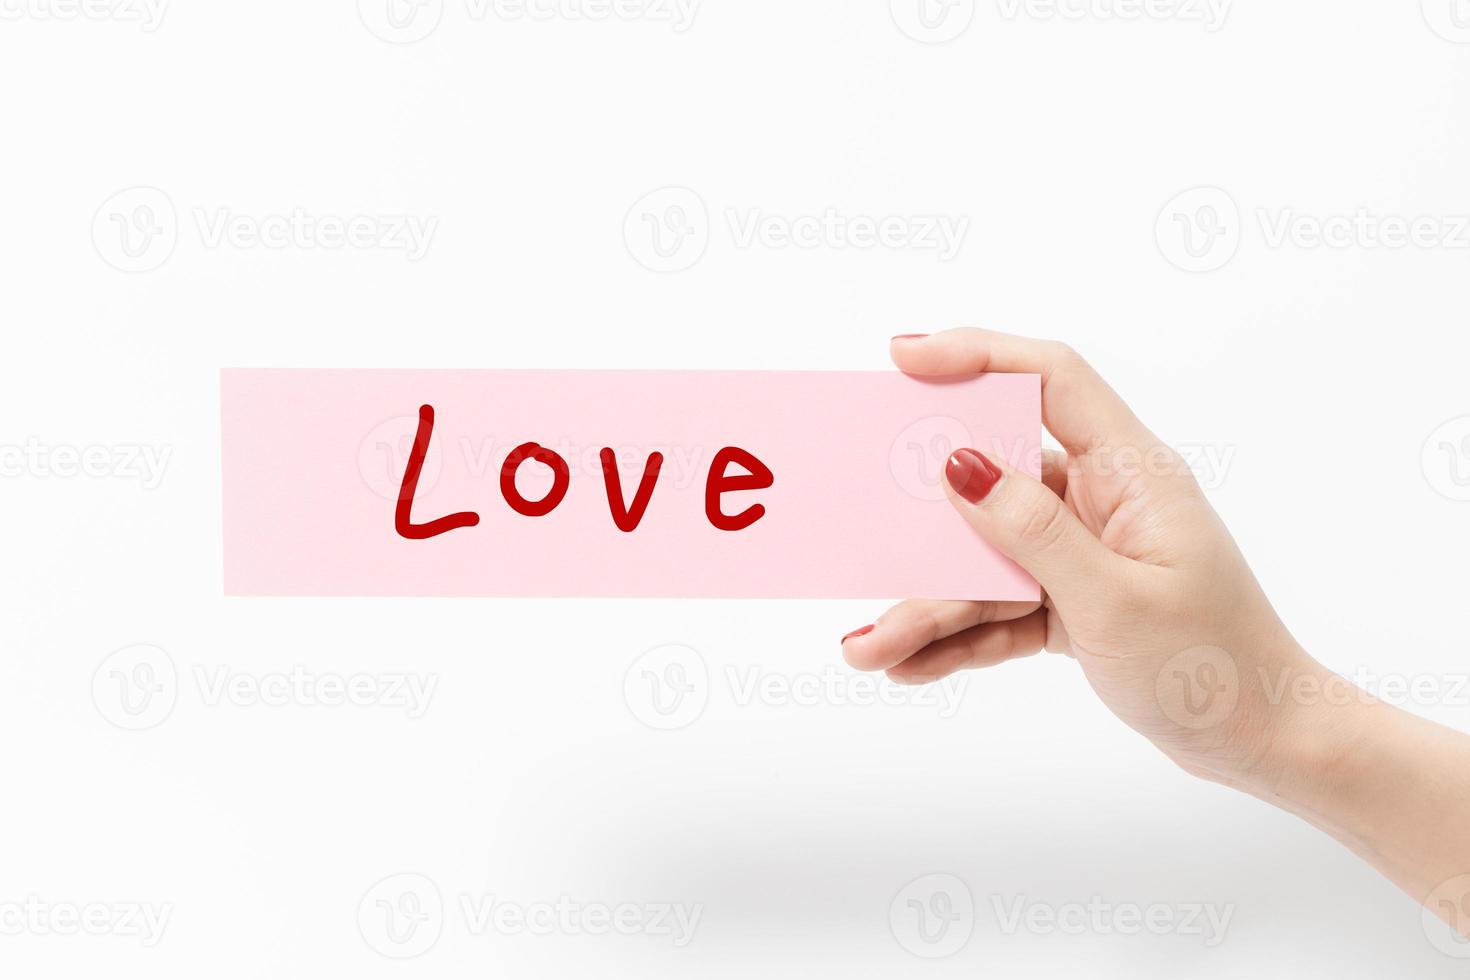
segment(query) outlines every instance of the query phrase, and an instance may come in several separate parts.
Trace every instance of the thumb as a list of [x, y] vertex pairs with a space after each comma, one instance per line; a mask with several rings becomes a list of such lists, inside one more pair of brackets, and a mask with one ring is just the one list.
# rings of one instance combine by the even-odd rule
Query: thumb
[[990, 544], [1028, 571], [1055, 601], [1064, 606], [1092, 594], [1120, 571], [1119, 564], [1126, 560], [1109, 550], [1087, 529], [1057, 494], [1029, 475], [971, 449], [960, 449], [950, 456], [944, 469], [952, 504]]

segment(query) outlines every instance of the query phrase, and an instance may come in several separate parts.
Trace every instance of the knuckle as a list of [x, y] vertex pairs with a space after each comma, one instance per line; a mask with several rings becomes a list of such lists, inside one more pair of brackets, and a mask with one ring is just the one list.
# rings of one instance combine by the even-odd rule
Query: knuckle
[[922, 638], [922, 644], [927, 644], [937, 640], [943, 635], [943, 626], [933, 606], [925, 606], [916, 611], [920, 621], [919, 634]]
[[1020, 536], [1031, 546], [1038, 549], [1052, 549], [1063, 540], [1067, 531], [1067, 516], [1059, 500], [1039, 504], [1033, 507], [1026, 516], [1020, 528]]
[[994, 624], [994, 629], [973, 631], [965, 640], [965, 666], [970, 667], [983, 666], [994, 660], [1000, 651], [1009, 647], [1011, 634], [1009, 623]]
[[1077, 350], [1067, 343], [1058, 341], [1050, 341], [1050, 353], [1053, 360], [1059, 367], [1069, 369], [1085, 367], [1087, 363], [1083, 357]]

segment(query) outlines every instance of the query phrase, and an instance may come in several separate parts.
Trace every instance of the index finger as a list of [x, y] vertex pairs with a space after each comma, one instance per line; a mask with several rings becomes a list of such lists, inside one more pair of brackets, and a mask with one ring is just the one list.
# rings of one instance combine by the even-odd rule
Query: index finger
[[1100, 446], [1137, 446], [1157, 442], [1118, 395], [1081, 356], [1063, 343], [1027, 338], [976, 328], [958, 328], [931, 335], [910, 335], [892, 338], [890, 351], [896, 365], [905, 373], [922, 376], [954, 376], [987, 372], [1037, 374], [1041, 376], [1043, 420], [1048, 429], [1071, 455], [1082, 455]]

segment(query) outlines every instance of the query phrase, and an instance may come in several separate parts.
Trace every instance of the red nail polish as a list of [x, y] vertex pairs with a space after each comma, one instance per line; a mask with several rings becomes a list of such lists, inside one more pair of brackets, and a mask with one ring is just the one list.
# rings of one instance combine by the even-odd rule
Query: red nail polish
[[929, 336], [929, 334], [921, 333], [908, 334], [896, 335], [890, 339], [894, 340], [921, 339]]
[[972, 449], [959, 449], [949, 459], [947, 465], [947, 477], [954, 490], [971, 503], [979, 503], [988, 495], [1002, 476], [1001, 471], [982, 454]]
[[847, 634], [841, 639], [844, 644], [848, 639], [865, 635], [869, 633], [875, 628], [874, 625], [868, 625], [853, 631]]

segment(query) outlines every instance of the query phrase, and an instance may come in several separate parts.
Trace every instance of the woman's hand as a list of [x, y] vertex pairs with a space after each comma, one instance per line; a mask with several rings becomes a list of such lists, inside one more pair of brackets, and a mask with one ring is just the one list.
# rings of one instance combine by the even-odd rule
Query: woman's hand
[[[960, 448], [945, 465], [946, 487], [957, 510], [993, 545], [1034, 575], [1044, 590], [1041, 604], [908, 600], [881, 616], [871, 631], [844, 640], [843, 651], [852, 667], [885, 670], [900, 683], [928, 683], [961, 668], [988, 666], [1045, 649], [1074, 656], [1102, 700], [1117, 716], [1190, 772], [1240, 786], [1269, 769], [1272, 746], [1289, 720], [1265, 695], [1283, 678], [1323, 671], [1293, 642], [1182, 459], [1154, 436], [1082, 358], [1064, 345], [965, 328], [930, 336], [894, 338], [891, 353], [900, 370], [919, 376], [956, 376], [990, 371], [1040, 374], [1044, 422], [1066, 453], [1044, 453], [1041, 482], [1014, 469], [998, 454]], [[1271, 687], [1241, 682], [1243, 674], [1271, 678]]]
[[1040, 603], [907, 600], [843, 640], [844, 656], [858, 670], [885, 670], [900, 683], [927, 683], [964, 668], [989, 666], [1046, 649], [1074, 657], [1103, 703], [1188, 772], [1252, 793], [1309, 820], [1353, 848], [1433, 912], [1470, 938], [1470, 738], [1379, 702], [1314, 661], [1288, 633], [1182, 459], [1158, 440], [1081, 357], [1063, 345], [974, 329], [893, 338], [892, 355], [899, 369], [916, 376], [959, 376], [992, 371], [1040, 374], [1044, 423], [1066, 452], [1044, 454], [1040, 481], [1014, 469], [998, 454], [959, 448], [945, 465], [945, 483], [955, 509], [991, 544], [1034, 575], [1044, 592]]

